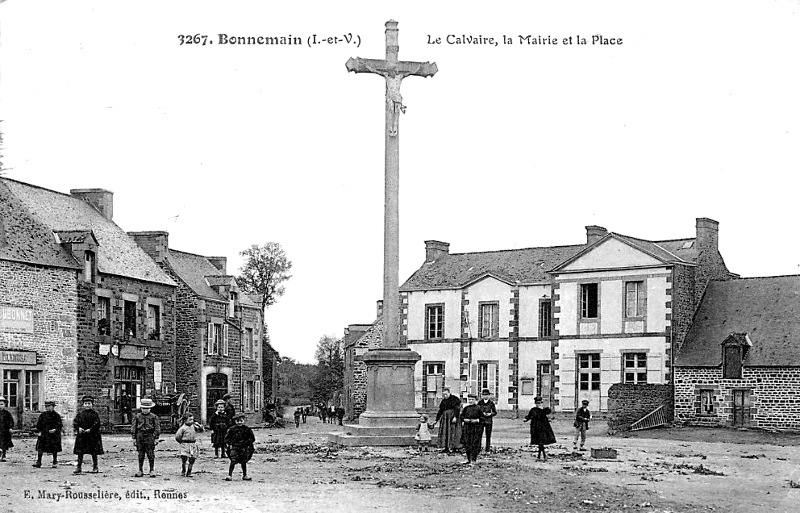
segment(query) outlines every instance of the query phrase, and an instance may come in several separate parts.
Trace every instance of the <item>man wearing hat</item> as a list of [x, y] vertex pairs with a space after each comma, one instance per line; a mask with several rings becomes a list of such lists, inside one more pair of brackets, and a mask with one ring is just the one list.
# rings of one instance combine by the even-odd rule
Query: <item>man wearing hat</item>
[[483, 411], [477, 404], [477, 394], [468, 394], [468, 405], [461, 411], [461, 419], [463, 423], [462, 437], [467, 459], [466, 464], [470, 464], [476, 462], [478, 453], [479, 453], [481, 444]]
[[588, 423], [591, 418], [591, 414], [588, 408], [589, 401], [585, 399], [582, 402], [582, 406], [576, 410], [576, 416], [574, 426], [577, 429], [573, 446], [573, 450], [577, 449], [578, 440], [580, 437], [580, 451], [585, 451], [586, 432], [589, 428]]
[[230, 460], [229, 473], [225, 480], [232, 481], [232, 473], [237, 463], [241, 465], [244, 481], [250, 481], [251, 479], [247, 474], [247, 463], [251, 458], [254, 452], [254, 447], [255, 437], [251, 428], [244, 424], [246, 416], [243, 412], [234, 416], [235, 425], [228, 430], [225, 437], [225, 443], [228, 448], [228, 452]]
[[221, 448], [223, 458], [227, 457], [226, 456], [225, 437], [228, 430], [232, 423], [225, 412], [225, 400], [220, 399], [215, 402], [215, 411], [209, 420], [209, 425], [212, 432], [212, 445], [215, 450], [215, 458], [219, 456], [219, 452]]
[[138, 453], [138, 471], [134, 477], [142, 477], [144, 460], [146, 455], [149, 463], [149, 473], [150, 477], [156, 477], [154, 470], [154, 451], [155, 447], [159, 441], [160, 431], [159, 418], [150, 411], [155, 405], [151, 398], [143, 398], [140, 403], [141, 411], [135, 415], [131, 425], [131, 429], [132, 437]]
[[493, 417], [497, 415], [497, 412], [495, 404], [490, 398], [490, 390], [486, 389], [482, 389], [482, 397], [477, 404], [480, 408], [482, 412], [481, 424], [484, 432], [485, 432], [485, 450], [487, 453], [490, 451], [492, 430], [493, 426]]
[[0, 396], [0, 462], [6, 462], [6, 450], [14, 446], [11, 437], [11, 430], [14, 426], [14, 419], [10, 412], [6, 411], [7, 401], [3, 396]]
[[40, 414], [36, 426], [38, 437], [36, 445], [37, 456], [37, 460], [33, 467], [40, 468], [42, 460], [43, 453], [52, 453], [52, 468], [57, 468], [58, 461], [58, 453], [62, 451], [61, 437], [63, 424], [61, 416], [54, 409], [55, 405], [54, 401], [49, 400], [44, 403], [46, 411]]
[[234, 418], [236, 413], [235, 408], [232, 401], [232, 397], [229, 393], [225, 393], [222, 398], [224, 401], [224, 409], [225, 413], [228, 418], [230, 427], [234, 425]]
[[82, 409], [73, 420], [73, 427], [76, 437], [73, 451], [78, 457], [77, 468], [73, 473], [77, 475], [82, 474], [82, 466], [84, 454], [91, 454], [93, 463], [92, 473], [99, 473], [98, 464], [98, 455], [104, 454], [100, 429], [100, 419], [98, 414], [93, 408], [94, 399], [91, 395], [87, 395], [82, 398], [83, 411]]

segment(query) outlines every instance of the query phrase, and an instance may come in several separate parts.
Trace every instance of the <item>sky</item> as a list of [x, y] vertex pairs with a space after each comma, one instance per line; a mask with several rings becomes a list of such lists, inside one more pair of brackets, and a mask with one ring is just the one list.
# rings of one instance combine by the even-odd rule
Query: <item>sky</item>
[[[8, 177], [59, 191], [97, 187], [114, 191], [114, 221], [126, 231], [168, 230], [171, 249], [228, 257], [228, 272], [238, 273], [243, 248], [272, 241], [281, 243], [294, 267], [284, 295], [265, 313], [274, 347], [284, 356], [311, 363], [317, 342], [324, 335], [342, 336], [347, 324], [372, 322], [382, 291], [383, 240], [384, 82], [379, 76], [348, 73], [344, 63], [351, 57], [384, 58], [384, 22], [399, 21], [400, 60], [435, 61], [440, 71], [432, 78], [408, 77], [400, 89], [407, 109], [400, 122], [400, 281], [405, 281], [424, 261], [424, 240], [449, 241], [452, 253], [583, 243], [587, 224], [654, 241], [694, 236], [698, 216], [720, 221], [720, 249], [730, 270], [744, 276], [800, 274], [797, 195], [800, 164], [800, 4], [795, 0], [683, 1], [461, 2], [168, 2], [36, 1], [7, 0], [0, 5], [0, 118], [4, 136], [3, 163]], [[220, 45], [219, 34], [302, 38], [302, 45]], [[207, 35], [211, 45], [180, 44], [179, 35]], [[493, 37], [498, 44], [456, 44], [464, 36]], [[338, 35], [341, 43], [306, 44], [316, 35], [318, 41]], [[527, 35], [558, 44], [520, 44]], [[592, 44], [592, 35], [616, 41], [622, 44]]]

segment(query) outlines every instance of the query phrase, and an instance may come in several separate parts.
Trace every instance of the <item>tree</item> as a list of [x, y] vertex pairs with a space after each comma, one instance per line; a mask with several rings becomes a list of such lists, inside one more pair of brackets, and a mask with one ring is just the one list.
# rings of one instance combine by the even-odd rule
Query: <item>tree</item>
[[327, 335], [320, 338], [315, 355], [317, 362], [317, 367], [312, 386], [313, 397], [317, 402], [327, 403], [334, 398], [341, 395], [344, 383], [344, 365], [342, 351], [342, 339]]
[[281, 362], [278, 368], [279, 380], [279, 389], [278, 396], [289, 399], [291, 404], [306, 404], [312, 400], [312, 391], [311, 384], [314, 379], [316, 369], [315, 365], [297, 363], [294, 359], [287, 357], [282, 357]]
[[268, 242], [262, 246], [254, 245], [239, 253], [244, 259], [237, 282], [242, 289], [247, 293], [260, 295], [262, 312], [285, 293], [285, 288], [281, 284], [291, 278], [289, 272], [292, 267], [292, 262], [288, 260], [284, 251], [280, 244], [275, 242]]

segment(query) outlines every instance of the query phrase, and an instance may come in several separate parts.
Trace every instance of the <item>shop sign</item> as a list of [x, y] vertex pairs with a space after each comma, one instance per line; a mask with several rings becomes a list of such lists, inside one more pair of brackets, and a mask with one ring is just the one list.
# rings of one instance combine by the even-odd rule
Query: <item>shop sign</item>
[[30, 333], [34, 333], [33, 310], [31, 309], [4, 306], [0, 306], [0, 331], [7, 332]]
[[9, 365], [36, 365], [36, 353], [27, 351], [0, 351], [0, 364]]
[[146, 355], [145, 352], [146, 351], [145, 347], [140, 346], [128, 345], [121, 345], [119, 352], [119, 359], [129, 359], [144, 360]]

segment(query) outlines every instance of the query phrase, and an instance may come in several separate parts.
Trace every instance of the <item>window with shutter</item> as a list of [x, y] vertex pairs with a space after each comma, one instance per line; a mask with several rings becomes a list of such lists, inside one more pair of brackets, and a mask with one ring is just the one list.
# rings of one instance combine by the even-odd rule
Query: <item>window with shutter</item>
[[724, 346], [723, 353], [723, 379], [742, 379], [742, 359], [741, 346], [735, 345]]
[[214, 355], [213, 349], [215, 337], [214, 330], [214, 323], [208, 323], [207, 328], [207, 355]]
[[224, 356], [228, 356], [229, 336], [229, 327], [226, 323], [223, 327], [222, 348], [222, 352]]
[[630, 281], [625, 283], [625, 314], [626, 318], [639, 318], [645, 316], [646, 306], [646, 297], [644, 283], [643, 281]]
[[479, 303], [479, 332], [481, 338], [497, 338], [499, 335], [499, 302], [492, 302], [490, 303]]

